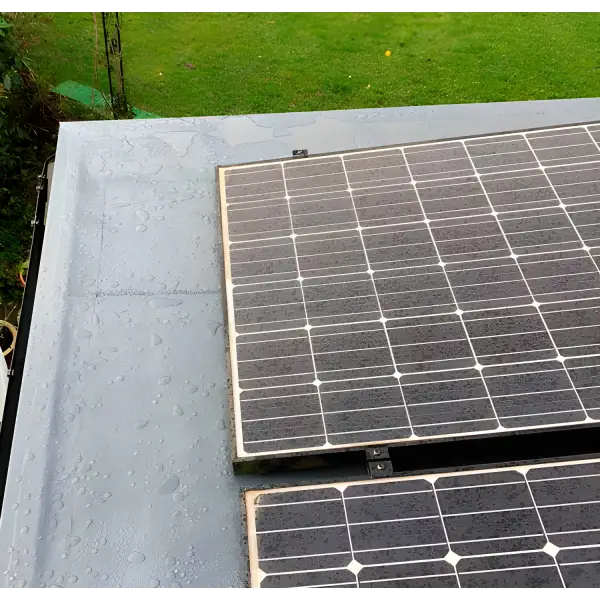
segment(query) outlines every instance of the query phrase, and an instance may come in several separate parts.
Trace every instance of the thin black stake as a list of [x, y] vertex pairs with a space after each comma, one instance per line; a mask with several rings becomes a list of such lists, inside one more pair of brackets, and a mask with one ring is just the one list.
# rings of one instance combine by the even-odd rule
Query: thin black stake
[[106, 21], [107, 13], [101, 13], [102, 17], [105, 50], [107, 70], [111, 108], [114, 117], [117, 118], [117, 116], [114, 111], [114, 95], [112, 82], [111, 69], [110, 55], [109, 48], [109, 37], [107, 32], [107, 28]]

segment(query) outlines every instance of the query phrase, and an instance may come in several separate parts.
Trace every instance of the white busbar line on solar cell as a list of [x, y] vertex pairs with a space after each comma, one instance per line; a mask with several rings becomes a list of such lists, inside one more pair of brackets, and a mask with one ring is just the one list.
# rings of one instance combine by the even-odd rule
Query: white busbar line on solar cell
[[[524, 485], [525, 483], [524, 478], [523, 480], [519, 480], [503, 482], [497, 482], [486, 484], [476, 484], [461, 486], [456, 486], [442, 487], [437, 485], [437, 480], [434, 484], [438, 491], [449, 491], [465, 489], [473, 489], [482, 488], [503, 486]], [[550, 479], [553, 481], [555, 479]]]
[[[543, 228], [531, 230], [527, 230], [511, 232], [506, 232], [506, 236], [513, 235], [521, 235], [529, 233], [536, 233], [546, 231], [554, 231], [568, 229], [573, 229], [573, 226], [558, 226], [560, 227], [547, 228]], [[549, 245], [547, 244], [533, 244], [523, 247], [532, 247], [544, 245]], [[551, 242], [557, 245], [564, 243], [571, 243], [571, 240], [563, 242]], [[521, 220], [525, 220], [528, 218], [540, 218], [537, 216], [533, 216], [531, 217], [522, 217]], [[510, 219], [502, 219], [506, 221]]]
[[[514, 318], [526, 316], [531, 316], [532, 312], [528, 312], [524, 313], [518, 313], [501, 316], [471, 318], [469, 317], [465, 320], [469, 323], [479, 321], [485, 321], [492, 320], [494, 321], [509, 318]], [[464, 312], [468, 315], [471, 313], [482, 313], [493, 312], [503, 309], [488, 308], [483, 309], [478, 309]], [[511, 310], [517, 308], [531, 308], [531, 303], [525, 305], [519, 306], [512, 305], [510, 308]], [[577, 301], [570, 300], [569, 302], [575, 302]], [[579, 310], [578, 308], [573, 310]]]
[[[461, 360], [472, 359], [472, 356], [457, 356], [452, 358], [444, 359], [422, 360], [407, 362], [397, 363], [402, 366], [408, 365], [419, 364], [427, 364], [434, 363], [434, 364], [453, 361], [457, 360]], [[477, 368], [473, 365], [469, 365], [468, 367], [462, 367], [465, 368]], [[403, 375], [413, 374], [415, 373], [410, 373], [404, 372]], [[481, 365], [482, 368], [486, 366], [489, 367], [492, 365]], [[460, 341], [467, 341], [465, 337]]]
[[[370, 407], [329, 411], [324, 411], [327, 415], [351, 413], [370, 411], [387, 410], [397, 408], [403, 408], [403, 404], [389, 405]], [[484, 396], [474, 397], [457, 399], [426, 402], [421, 402], [407, 403], [407, 406], [417, 407], [430, 405], [441, 404], [468, 402], [488, 399]], [[305, 413], [296, 415], [287, 415], [284, 417], [271, 417], [256, 419], [246, 419], [245, 422], [253, 422], [271, 420], [306, 417], [319, 415], [321, 413]], [[556, 412], [573, 412], [571, 411], [555, 411], [546, 414], [553, 414]], [[395, 389], [390, 386], [385, 389]], [[528, 394], [515, 394], [518, 395], [530, 395]], [[555, 393], [554, 391], [545, 393]], [[527, 417], [532, 415], [523, 415]], [[497, 399], [499, 396], [495, 396]]]
[[[475, 554], [459, 556], [462, 559], [471, 559], [484, 557], [501, 556], [507, 556], [521, 554], [529, 554], [545, 552], [541, 547], [534, 549]], [[516, 539], [536, 537], [543, 537], [542, 533], [538, 534], [529, 534], [517, 536], [511, 536], [462, 540], [450, 542], [449, 547], [453, 544], [461, 544], [500, 540], [503, 539]], [[370, 549], [356, 550], [355, 553], [376, 552], [391, 550], [402, 549], [421, 548], [444, 545], [447, 545], [441, 541], [437, 543], [376, 548]], [[285, 556], [264, 558], [258, 559], [262, 562], [286, 560], [291, 560], [301, 558], [308, 558], [322, 556], [331, 556], [341, 554], [348, 554], [348, 552], [334, 552], [330, 553], [322, 553], [291, 556]], [[413, 564], [413, 563], [442, 561], [445, 558], [431, 558], [418, 560], [396, 561], [392, 563], [375, 563], [364, 566], [371, 567], [390, 565]], [[574, 546], [569, 546], [568, 549], [599, 548], [597, 544], [592, 545]], [[595, 530], [576, 530], [571, 532], [563, 532], [566, 533], [577, 533]], [[562, 563], [565, 565], [570, 563]], [[373, 496], [376, 498], [380, 496]]]
[[[586, 154], [569, 157], [550, 159], [549, 158], [543, 159], [544, 163], [556, 162], [557, 161], [564, 163], [567, 165], [573, 164], [565, 161], [572, 160], [572, 158], [576, 159], [591, 158], [600, 158], [598, 154], [594, 153], [595, 154]], [[550, 168], [555, 165], [549, 165], [545, 168]], [[588, 163], [591, 161], [583, 161]], [[558, 166], [563, 166], [562, 164]]]
[[[534, 392], [522, 392], [515, 394], [494, 394], [492, 398], [511, 398], [514, 396], [534, 396], [538, 394], [557, 394], [563, 392], [570, 392], [571, 388], [564, 388], [559, 390], [545, 390]], [[462, 398], [451, 400], [435, 400], [431, 402], [409, 402], [406, 406], [426, 406], [432, 404], [442, 404], [456, 402], [469, 402], [475, 400], [485, 400], [487, 396], [477, 396], [472, 398]], [[312, 394], [303, 393], [305, 394], [290, 394], [283, 396], [279, 395], [275, 396], [267, 396], [263, 398], [248, 398], [241, 401], [243, 402], [261, 402], [264, 400], [282, 399], [304, 397]], [[388, 408], [397, 408], [402, 405], [395, 405], [393, 406], [378, 406], [370, 408], [365, 408], [349, 409], [358, 411], [371, 410], [382, 410]], [[462, 379], [450, 379], [434, 382], [426, 382], [427, 384], [440, 383], [447, 383], [450, 381], [476, 381], [477, 377]], [[372, 390], [389, 389], [396, 389], [395, 386], [381, 386], [366, 389]], [[592, 386], [579, 387], [580, 390], [595, 389], [600, 388], [597, 384]], [[334, 414], [340, 412], [350, 412], [348, 411], [326, 411], [326, 414]], [[407, 387], [413, 385], [422, 385], [420, 384], [405, 384]], [[533, 371], [534, 373], [547, 372], [549, 371]], [[519, 373], [519, 375], [525, 375], [528, 373]], [[560, 411], [563, 412], [573, 412], [571, 411]]]
[[[522, 188], [513, 189], [488, 192], [489, 195], [494, 195], [516, 193], [518, 192], [529, 191], [544, 189], [549, 189], [549, 187], [545, 185], [541, 186], [537, 186]], [[495, 183], [498, 181], [503, 181], [503, 179], [482, 179], [482, 184], [491, 183]], [[533, 175], [529, 175], [518, 178], [510, 178], [513, 179], [529, 179], [533, 177], [539, 177], [543, 175], [540, 173]]]
[[[576, 345], [565, 345], [561, 346], [561, 349], [566, 350], [575, 348], [590, 347], [591, 347], [598, 344], [594, 344], [586, 343], [588, 344]], [[600, 345], [600, 338], [598, 342]], [[599, 325], [593, 325], [596, 327]], [[550, 330], [553, 331], [557, 331], [555, 330]], [[575, 358], [577, 357], [573, 357], [571, 358]]]
[[585, 303], [585, 306], [576, 306], [573, 308], [565, 308], [561, 310], [546, 310], [544, 314], [557, 314], [569, 312], [574, 312], [594, 310], [600, 307], [600, 305], [595, 304], [590, 306], [587, 305], [592, 298], [585, 298], [578, 300], [571, 300], [565, 301], [565, 304], [568, 305], [579, 303]]
[[[355, 561], [354, 550], [352, 538], [349, 521], [347, 510], [346, 501], [342, 493], [342, 504], [347, 532], [350, 551], [352, 557], [352, 561]], [[354, 573], [355, 577], [356, 584], [358, 585], [358, 572]]]
[[[516, 175], [509, 177], [497, 177], [497, 175], [505, 175], [505, 173], [482, 173], [483, 181], [486, 183], [495, 183], [499, 181], [514, 181], [517, 179], [535, 179], [541, 177], [542, 175], [538, 167], [528, 167], [520, 171], [510, 171], [510, 173], [525, 173], [522, 175]], [[508, 194], [514, 191], [525, 191], [531, 189], [543, 189], [547, 186], [543, 186], [540, 188], [524, 188], [521, 190], [506, 190], [493, 193], [495, 194]], [[586, 165], [595, 163], [585, 163]], [[551, 167], [554, 169], [559, 167]]]
[[[315, 382], [319, 381], [318, 380], [317, 370], [314, 357], [307, 310], [305, 302], [304, 290], [302, 284], [302, 279], [298, 256], [296, 248], [293, 219], [288, 195], [287, 194], [287, 187], [285, 181], [285, 174], [283, 165], [281, 165], [281, 172], [284, 182], [286, 193], [289, 216], [290, 222], [290, 226], [293, 245], [298, 275], [298, 279], [300, 284], [300, 289], [304, 306], [304, 311], [306, 323], [307, 339], [308, 339], [313, 367]], [[316, 386], [322, 420], [323, 430], [323, 434], [325, 438], [325, 444], [328, 444], [327, 430], [319, 386]]]
[[509, 571], [514, 571], [529, 570], [547, 568], [556, 568], [561, 578], [564, 587], [566, 587], [562, 578], [559, 567], [555, 557], [554, 559], [557, 565], [535, 565], [516, 567], [497, 568], [491, 569], [480, 570], [466, 571], [460, 571], [460, 574], [474, 574], [489, 573]]
[[[341, 436], [350, 434], [365, 433], [370, 433], [382, 431], [396, 431], [405, 429], [410, 430], [410, 427], [407, 425], [398, 426], [385, 428], [365, 429], [355, 430], [351, 430], [343, 432], [329, 432], [330, 437]], [[417, 437], [415, 434], [415, 439]]]
[[[545, 537], [548, 544], [550, 541], [546, 528], [535, 500], [535, 497], [531, 489], [530, 483], [527, 477], [525, 477], [525, 480], [529, 493], [534, 505], [538, 519]], [[559, 567], [557, 558], [555, 553], [553, 559], [555, 564], [563, 586], [566, 588], [566, 585], [563, 576]]]
[[[570, 223], [578, 237], [584, 249], [587, 249], [589, 255], [589, 249], [586, 244], [579, 232], [572, 219], [567, 209], [567, 207], [562, 201], [560, 197], [550, 179], [546, 171], [544, 169], [544, 174], [558, 201], [559, 201], [559, 205], [563, 210]], [[594, 260], [592, 260], [597, 270], [600, 274], [600, 269]], [[526, 136], [523, 136], [529, 145], [533, 153], [533, 149], [527, 140]], [[589, 137], [593, 140], [593, 139], [586, 127], [586, 131]], [[538, 158], [538, 163], [541, 169], [541, 165], [542, 166]], [[534, 155], [537, 160], [537, 156], [534, 151]]]
[[[367, 429], [340, 431], [342, 432], [329, 433], [329, 437], [361, 433], [366, 433], [386, 431], [395, 431], [401, 429], [409, 429], [408, 425], [404, 426], [386, 427]], [[455, 425], [461, 423], [467, 423], [491, 421], [497, 421], [494, 416], [489, 418], [471, 419], [440, 422], [433, 423], [429, 422], [419, 425], [413, 426], [416, 428], [422, 428], [443, 425]], [[277, 441], [285, 441], [294, 439], [318, 437], [322, 437], [323, 434], [306, 436], [295, 436], [271, 438], [249, 441], [244, 442], [247, 444], [254, 444]], [[497, 426], [477, 432], [479, 433], [497, 431], [500, 428]], [[424, 436], [433, 438], [442, 437], [447, 437], [447, 434], [436, 436]], [[412, 436], [419, 437], [413, 430]], [[510, 428], [513, 432], [520, 428]], [[536, 415], [527, 415], [531, 417]]]
[[[572, 413], [577, 411], [574, 409], [569, 409], [567, 410], [559, 410], [543, 412], [521, 414], [519, 415], [505, 415], [500, 418], [505, 420], [505, 421], [523, 418], [552, 415]], [[573, 423], [580, 423], [585, 422], [585, 420], [578, 420]], [[554, 393], [553, 391], [549, 391], [546, 393], [550, 394]], [[497, 398], [496, 395], [492, 397]]]
[[[397, 404], [395, 405], [387, 405], [383, 406], [369, 407], [353, 409], [326, 411], [326, 414], [330, 415], [333, 414], [340, 414], [349, 413], [370, 411], [385, 410], [397, 408], [401, 408], [405, 405], [401, 404]], [[409, 402], [406, 406], [412, 406]], [[389, 389], [394, 389], [390, 387]]]
[[[551, 188], [576, 186], [582, 184], [599, 183], [600, 179], [590, 180], [579, 182], [578, 181], [565, 183], [559, 184], [561, 183], [553, 184], [549, 179], [546, 170], [542, 167], [540, 167], [548, 179]], [[580, 171], [568, 171], [557, 173], [553, 171], [551, 173], [552, 175], [564, 173], [576, 173]], [[597, 164], [593, 170], [597, 170], [600, 168], [600, 164]], [[566, 199], [570, 199], [571, 197], [567, 195]], [[587, 170], [592, 170], [591, 168]]]
[[[417, 548], [426, 548], [438, 546], [447, 546], [447, 542], [439, 542], [435, 543], [384, 547], [369, 549], [355, 550], [355, 554], [381, 552]], [[544, 537], [543, 533], [537, 534], [528, 534], [513, 536], [507, 536], [487, 538], [462, 539], [449, 544], [466, 544], [493, 541], [513, 539]], [[540, 553], [545, 552], [541, 547], [536, 549], [509, 551], [494, 553], [461, 555], [460, 558], [465, 560], [475, 558], [494, 556], [506, 556], [520, 554]], [[264, 558], [259, 558], [259, 562], [279, 561], [292, 560], [302, 558], [323, 557], [349, 553], [349, 551], [341, 552], [322, 553], [291, 556], [283, 556]], [[409, 564], [419, 562], [440, 562], [446, 560], [443, 558], [434, 558], [423, 561], [416, 561], [412, 560], [395, 562], [394, 564]], [[569, 546], [568, 549], [591, 548], [600, 547], [600, 545], [592, 545], [588, 546]], [[380, 566], [380, 563], [364, 565], [369, 568]], [[381, 496], [377, 495], [364, 498], [377, 498]], [[465, 489], [479, 486], [465, 486]], [[526, 483], [525, 482], [513, 482], [513, 484]], [[432, 493], [429, 489], [426, 493]], [[449, 488], [452, 489], [462, 489], [460, 488]], [[353, 497], [347, 499], [350, 500], [355, 498]], [[345, 567], [338, 567], [339, 570]], [[266, 505], [265, 508], [272, 505]]]
[[[321, 433], [316, 434], [296, 436], [291, 436], [284, 438], [276, 438], [265, 440], [252, 441], [248, 441], [244, 440], [244, 444], [257, 444], [259, 443], [264, 444], [266, 440], [269, 442], [278, 441], [282, 441], [297, 440], [301, 439], [304, 440], [308, 440], [314, 438], [323, 438], [325, 434]], [[323, 444], [319, 443], [318, 445], [314, 446], [309, 446], [309, 448], [322, 448]]]
[[[533, 391], [517, 393], [503, 394], [496, 394], [492, 397], [497, 398], [509, 398], [515, 396], [526, 396], [542, 394], [548, 394], [559, 393], [568, 391], [572, 391], [571, 388], [561, 388], [563, 389], [549, 390]], [[519, 375], [523, 375], [520, 372]], [[548, 372], [547, 370], [543, 372]]]
[[343, 155], [340, 155], [341, 164], [343, 168], [345, 177], [348, 187], [349, 196], [353, 207], [356, 219], [359, 236], [364, 254], [367, 267], [367, 272], [370, 276], [372, 286], [381, 317], [380, 319], [387, 343], [392, 363], [394, 367], [394, 374], [397, 378], [398, 386], [405, 409], [406, 415], [411, 432], [411, 436], [414, 434], [410, 416], [406, 407], [406, 401], [400, 380], [399, 372], [397, 368], [394, 354], [386, 324], [387, 320], [384, 314], [373, 275], [374, 271], [371, 268], [367, 251], [362, 233], [362, 229], [351, 186], [345, 164]]
[[[387, 551], [391, 550], [417, 547], [444, 546], [451, 548], [451, 544], [490, 541], [501, 539], [516, 539], [536, 537], [543, 537], [542, 533], [532, 535], [512, 536], [504, 538], [492, 538], [468, 540], [460, 540], [450, 543], [438, 543], [408, 546], [386, 547], [360, 550], [356, 553]], [[466, 556], [457, 556], [457, 558], [469, 560], [486, 557], [496, 557], [545, 553], [549, 554], [543, 549], [530, 549], [513, 551], [478, 554], [470, 554]], [[385, 566], [406, 565], [442, 562], [446, 558], [432, 558], [428, 559], [370, 563], [364, 566], [370, 569]], [[460, 570], [461, 574], [496, 572], [500, 571], [508, 571], [553, 567], [560, 568], [556, 561], [554, 565], [528, 565], [524, 567], [516, 567], [496, 568], [466, 571]], [[321, 556], [331, 556], [339, 554], [347, 554], [347, 552], [333, 553], [326, 553], [306, 555], [259, 558], [259, 562], [282, 561]], [[316, 568], [303, 570], [285, 571], [278, 573], [269, 573], [270, 576], [297, 573], [323, 572], [325, 569]], [[414, 577], [385, 577], [375, 580], [362, 579], [362, 584], [371, 581], [388, 581], [410, 579]], [[573, 564], [596, 564], [600, 561], [571, 561], [562, 565], [565, 566]], [[450, 574], [435, 574], [421, 577], [453, 576]], [[589, 545], [584, 547], [596, 548], [598, 545]], [[338, 570], [344, 567], [338, 567], [326, 570]], [[578, 546], [572, 547], [568, 549], [581, 548]]]
[[[282, 502], [270, 503], [264, 506], [265, 508], [269, 508], [285, 506], [300, 505], [308, 504], [335, 503], [342, 503], [342, 496], [335, 498], [321, 498], [314, 500], [306, 500], [290, 502]], [[347, 551], [340, 552], [334, 552], [330, 554], [347, 554]], [[291, 556], [286, 558], [299, 558], [303, 556], [309, 556], [307, 555], [303, 555], [301, 556]], [[329, 554], [318, 554], [314, 556], [324, 556]], [[261, 559], [264, 560], [278, 560], [276, 559]]]
[[[589, 417], [572, 377], [564, 363], [564, 357], [561, 356], [560, 351], [545, 320], [544, 316], [540, 308], [540, 302], [537, 301], [525, 276], [522, 269], [517, 256], [514, 252], [502, 226], [500, 219], [495, 215], [498, 226], [505, 237], [505, 241], [514, 259], [516, 265], [520, 272], [524, 282], [531, 296], [532, 304], [535, 308], [544, 326], [556, 352], [557, 360], [562, 360], [563, 368], [570, 382], [583, 411], [587, 419]], [[490, 207], [493, 212], [493, 206], [485, 190], [482, 186]], [[464, 140], [463, 145], [468, 154]]]
[[324, 584], [300, 585], [292, 586], [296, 589], [322, 589], [331, 588], [356, 588], [360, 586], [354, 581], [349, 582], [340, 582]]
[[306, 585], [294, 586], [293, 589], [298, 590], [308, 590], [312, 588], [342, 588], [347, 585], [355, 585], [355, 581], [343, 581], [339, 583], [320, 583], [313, 585]]
[[[497, 334], [492, 335], [494, 338], [515, 336], [516, 335], [528, 335], [541, 333], [545, 333], [547, 331], [544, 329], [542, 330], [538, 330], [518, 332], [513, 333]], [[489, 339], [490, 335], [484, 335], [480, 336], [471, 336], [471, 340], [480, 339]], [[495, 318], [491, 317], [484, 320], [496, 320]], [[526, 316], [531, 316], [530, 314]], [[470, 322], [472, 321], [467, 321]]]
[[[597, 271], [584, 271], [582, 272], [578, 272], [570, 273], [563, 275], [557, 275], [537, 276], [535, 277], [529, 276], [529, 280], [536, 280], [567, 276], [570, 277], [578, 275], [595, 274]], [[558, 262], [556, 261], [546, 261], [549, 262]], [[559, 260], [566, 260], [564, 259], [556, 259]], [[571, 259], [565, 259], [568, 260], [573, 260]]]
[[450, 577], [454, 577], [454, 574], [449, 574], [439, 573], [441, 574], [423, 575], [416, 576], [398, 577], [393, 577], [380, 579], [368, 580], [361, 580], [361, 583], [374, 583], [390, 581], [400, 581], [422, 579], [443, 578]]
[[[574, 413], [573, 409], [560, 410], [530, 413], [526, 413], [518, 415], [506, 415], [498, 418], [506, 420], [561, 414]], [[370, 408], [352, 409], [333, 411], [325, 411], [324, 415], [343, 414], [351, 414], [368, 411], [388, 410], [401, 407], [405, 404], [397, 405], [381, 406]], [[471, 402], [483, 399], [487, 399], [487, 397], [475, 397], [441, 401], [408, 403], [406, 406], [417, 407], [432, 405]], [[291, 415], [253, 419], [245, 419], [244, 423], [286, 420], [320, 415], [322, 413], [319, 412], [315, 413], [306, 413], [295, 415]], [[492, 418], [484, 419], [466, 420], [431, 423], [430, 422], [420, 425], [413, 425], [417, 428], [466, 422], [492, 420]], [[379, 431], [395, 429], [408, 428], [408, 426], [404, 427], [396, 427], [361, 430], [362, 431]], [[345, 435], [349, 433], [358, 433], [361, 431], [353, 430], [343, 432], [331, 433], [328, 435]], [[258, 443], [266, 441], [274, 441], [270, 438], [260, 439], [251, 443]], [[549, 390], [545, 392], [536, 392], [550, 394], [557, 393], [557, 391]], [[532, 394], [522, 393], [524, 394], [513, 394], [516, 396], [527, 396]], [[491, 396], [495, 399], [503, 396]], [[578, 422], [584, 422], [580, 420]]]
[[[593, 386], [579, 386], [580, 391], [581, 390], [590, 389], [600, 389], [600, 385], [595, 385]], [[590, 368], [589, 366], [588, 368]]]
[[[444, 562], [446, 558], [424, 558], [417, 560], [408, 560], [389, 562], [383, 562], [361, 566], [369, 569], [377, 567], [391, 567], [403, 565], [416, 565], [426, 563]], [[302, 573], [312, 573], [329, 570], [334, 571], [340, 570], [340, 567], [334, 567], [330, 569], [307, 569], [300, 571], [283, 571], [279, 573], [269, 573], [269, 576], [278, 575], [287, 575], [293, 573], [297, 574]], [[450, 576], [450, 573], [445, 574]]]
[[[284, 217], [278, 216], [274, 216], [272, 217], [264, 217], [249, 219], [242, 220], [232, 221], [232, 224], [235, 225], [246, 223], [267, 221], [274, 220], [280, 220]], [[345, 207], [344, 208], [321, 211], [312, 212], [295, 215], [297, 217], [305, 217], [317, 215], [322, 214], [330, 214], [342, 212], [347, 212], [349, 209]]]
[[[253, 240], [234, 242], [229, 242], [230, 252], [240, 252], [256, 250], [260, 250], [265, 248], [282, 247], [289, 247], [290, 244], [289, 239], [289, 235], [276, 238], [271, 238], [275, 240], [280, 240], [284, 243], [264, 245], [260, 242], [267, 241], [263, 239], [259, 240]], [[236, 247], [236, 245], [240, 245], [242, 244], [249, 244], [249, 247]], [[261, 245], [253, 246], [252, 244], [258, 243], [257, 242]]]
[[591, 561], [587, 561], [567, 562], [560, 562], [561, 566], [571, 566], [589, 564], [599, 564], [600, 560], [589, 560]]
[[[347, 500], [352, 501], [363, 499], [372, 498], [386, 497], [391, 496], [401, 496], [419, 494], [431, 494], [433, 489], [426, 489], [424, 490], [415, 490], [399, 492], [393, 492], [377, 494], [358, 495], [356, 496], [354, 495], [347, 498]], [[408, 547], [415, 547], [413, 546], [405, 546]]]
[[[342, 551], [336, 552], [317, 553], [300, 555], [271, 557], [259, 559], [260, 563], [265, 562], [280, 561], [300, 559], [305, 558], [324, 557], [349, 554], [349, 551]], [[408, 546], [402, 546], [393, 548], [389, 548], [369, 550], [356, 550], [355, 553], [388, 550], [413, 548], [418, 547], [416, 548], [425, 547], [420, 545], [410, 545]], [[442, 546], [446, 545], [445, 542], [428, 544], [427, 546]], [[297, 503], [280, 503], [282, 504], [268, 505], [269, 506], [284, 506]], [[341, 498], [335, 500], [341, 502]], [[343, 569], [345, 567], [338, 567]], [[349, 499], [354, 499], [354, 497]]]
[[[506, 352], [497, 352], [489, 354], [478, 354], [482, 358], [487, 358], [497, 356], [501, 357], [506, 356], [510, 356], [520, 354], [530, 354], [542, 352], [545, 353], [549, 351], [553, 351], [553, 348], [549, 347], [543, 347], [520, 351], [516, 351], [510, 350]], [[502, 360], [497, 363], [489, 363], [483, 366], [485, 367], [500, 366], [505, 364]], [[527, 335], [527, 333], [520, 334], [515, 334], [521, 336]]]
[[[533, 360], [509, 362], [503, 362], [496, 365], [480, 365], [478, 371], [480, 375], [485, 370], [489, 370], [498, 367], [504, 367], [525, 365], [529, 365], [552, 362], [553, 359], [546, 359]], [[404, 375], [434, 374], [441, 373], [448, 373], [458, 371], [465, 371], [476, 367], [472, 365], [459, 367], [433, 370], [429, 370], [425, 372], [418, 372], [404, 373]], [[382, 377], [388, 377], [391, 375], [374, 375], [376, 376], [341, 379], [337, 379], [328, 383], [339, 383], [353, 381], [361, 381], [369, 379], [378, 379]], [[564, 357], [565, 361], [577, 360], [584, 358], [593, 358], [600, 357], [599, 353], [591, 354]], [[262, 386], [258, 388], [243, 388], [243, 391], [250, 391], [260, 389], [268, 389], [280, 387], [294, 387], [299, 384], [292, 384], [287, 386]], [[266, 379], [274, 379], [284, 377], [294, 377], [304, 375], [309, 375], [312, 373], [296, 373], [292, 375], [279, 375], [266, 377]], [[514, 376], [513, 372], [508, 374], [488, 374], [487, 376], [491, 378]], [[406, 383], [403, 385], [422, 385], [440, 383], [436, 382], [410, 383]], [[263, 377], [239, 379], [241, 381], [252, 381], [265, 379], [264, 375]], [[557, 369], [549, 369], [544, 372], [557, 371], [565, 371], [561, 362], [561, 366]], [[391, 364], [366, 368], [381, 368], [394, 366]], [[340, 369], [334, 372], [350, 370], [350, 371], [361, 370], [354, 368], [348, 369]], [[571, 369], [588, 368], [587, 366], [581, 367], [572, 366]], [[469, 379], [477, 379], [479, 377], [467, 378]], [[541, 372], [539, 371], [533, 371], [528, 373]], [[527, 373], [518, 373], [522, 375]]]
[[[580, 206], [591, 205], [596, 205], [598, 201], [600, 194], [596, 193], [592, 194], [588, 194], [571, 196], [561, 196], [560, 201], [569, 200], [584, 198], [596, 198], [596, 200], [587, 202], [570, 203], [566, 206], [569, 208]], [[573, 211], [576, 212], [594, 212], [591, 210], [587, 211]]]
[[[562, 166], [555, 166], [551, 167], [551, 174], [554, 175], [567, 174], [582, 173], [586, 171], [597, 171], [600, 169], [600, 165], [598, 161], [591, 161], [593, 162], [584, 163], [589, 166], [580, 166], [580, 168], [575, 169], [569, 168], [574, 166], [570, 164], [564, 165], [566, 170], [559, 170]], [[595, 181], [591, 180], [589, 181], [575, 182], [571, 182], [563, 184], [554, 184], [554, 187], [579, 185], [581, 183], [587, 183]]]
[[[501, 417], [503, 419], [516, 419], [537, 416], [551, 415], [567, 413], [573, 413], [573, 410], [563, 410], [538, 413], [529, 413], [515, 416], [509, 415]], [[433, 426], [494, 420], [493, 418], [480, 418], [482, 419], [463, 420], [431, 423], [429, 422], [414, 426], [419, 428]], [[352, 434], [364, 432], [383, 431], [387, 431], [401, 429], [408, 429], [408, 426], [358, 430], [352, 430], [328, 434], [331, 436]], [[251, 444], [295, 439], [303, 439], [322, 436], [320, 435], [297, 436], [282, 438], [270, 438], [246, 442]], [[424, 405], [450, 403], [454, 402], [459, 403], [477, 400], [482, 398], [467, 398], [463, 399], [425, 403], [411, 403], [407, 405], [418, 407]], [[346, 412], [350, 413], [365, 410], [382, 410], [396, 408], [393, 406], [386, 406], [369, 409], [358, 409], [343, 411], [329, 411], [324, 414], [333, 414], [341, 412]], [[286, 419], [290, 418], [312, 416], [310, 415], [291, 415], [287, 417], [277, 417], [266, 419], [246, 420], [245, 422], [268, 420]], [[534, 429], [546, 427], [548, 425], [541, 425], [537, 426], [517, 427], [508, 428], [513, 431], [517, 431], [525, 429]], [[568, 423], [556, 423], [557, 426], [565, 426], [585, 422], [585, 420], [579, 420]], [[447, 437], [446, 434], [434, 436], [426, 436], [431, 438]], [[489, 429], [482, 432], [494, 431], [498, 429]], [[556, 393], [553, 391], [549, 391], [545, 393]], [[534, 395], [533, 394], [517, 394], [520, 395]], [[494, 398], [499, 398], [503, 396], [494, 396]], [[469, 433], [455, 435], [469, 435]], [[315, 416], [321, 413], [314, 413]]]
[[551, 508], [569, 506], [574, 506], [594, 504], [599, 504], [600, 500], [596, 500], [594, 501], [588, 501], [574, 502], [566, 503], [552, 504], [538, 505], [539, 508]]
[[[269, 572], [270, 577], [283, 575], [286, 576], [309, 573], [318, 573], [337, 572], [344, 569], [347, 569], [347, 567], [318, 567], [320, 568], [311, 569], [297, 570], [277, 572]], [[325, 587], [340, 584], [317, 584], [319, 585], [307, 586], [301, 586], [304, 587]], [[342, 585], [351, 585], [355, 586], [358, 585], [358, 576], [355, 574], [356, 581], [354, 583], [350, 582]], [[351, 554], [350, 551], [343, 554]]]
[[306, 530], [327, 529], [346, 527], [346, 523], [338, 523], [336, 524], [326, 525], [308, 526], [296, 528], [277, 529], [271, 530], [257, 530], [255, 534], [259, 535], [277, 533], [283, 532], [298, 531]]
[[[496, 209], [497, 212], [502, 215], [506, 215], [535, 210], [542, 210], [550, 207], [544, 206], [550, 202], [554, 202], [554, 198], [546, 198], [541, 200], [521, 200], [517, 202], [499, 204]], [[523, 209], [511, 209], [511, 206], [526, 206], [529, 208]], [[543, 205], [541, 206], [535, 206], [537, 205]]]
[[568, 530], [564, 531], [564, 530], [549, 531], [548, 534], [551, 535], [563, 535], [575, 533], [583, 533], [600, 532], [600, 528], [590, 528], [588, 529], [582, 529]]
[[[443, 514], [437, 493], [434, 486], [432, 486], [434, 498], [435, 498], [438, 513], [438, 517], [442, 526], [443, 531], [444, 535], [448, 548], [451, 548], [450, 542]], [[456, 562], [451, 566], [453, 566], [458, 587], [462, 587], [458, 574]], [[496, 414], [496, 419], [500, 428], [500, 422]]]

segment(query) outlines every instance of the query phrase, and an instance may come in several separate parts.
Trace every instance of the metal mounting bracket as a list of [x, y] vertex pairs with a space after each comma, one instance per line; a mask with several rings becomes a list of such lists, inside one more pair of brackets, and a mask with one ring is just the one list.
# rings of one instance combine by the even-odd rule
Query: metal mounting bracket
[[366, 449], [367, 470], [372, 478], [378, 478], [391, 476], [393, 473], [393, 465], [389, 455], [389, 451], [387, 447], [374, 447]]

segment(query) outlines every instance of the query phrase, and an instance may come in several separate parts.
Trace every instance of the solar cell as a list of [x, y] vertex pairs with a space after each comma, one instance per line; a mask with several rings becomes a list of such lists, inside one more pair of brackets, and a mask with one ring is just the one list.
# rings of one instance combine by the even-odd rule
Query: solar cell
[[246, 492], [251, 585], [258, 587], [600, 587], [600, 460], [582, 461], [425, 475], [355, 483], [333, 483], [324, 485]]
[[285, 454], [378, 443], [389, 443], [590, 423], [600, 419], [600, 267], [600, 125], [582, 125], [220, 168], [220, 175], [237, 457]]

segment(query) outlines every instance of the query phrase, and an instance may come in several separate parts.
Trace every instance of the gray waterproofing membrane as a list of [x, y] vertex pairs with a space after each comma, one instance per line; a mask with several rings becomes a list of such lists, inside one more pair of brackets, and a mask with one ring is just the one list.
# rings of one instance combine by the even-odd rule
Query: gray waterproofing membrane
[[290, 157], [294, 149], [307, 148], [311, 154], [600, 120], [600, 99], [400, 108], [223, 117], [69, 123], [61, 126], [30, 339], [0, 529], [1, 586], [10, 587], [200, 587], [245, 585], [248, 571], [239, 486], [300, 483], [316, 476], [302, 473], [265, 477], [234, 477], [231, 468], [228, 395], [229, 377], [225, 341], [221, 248], [214, 166]]

